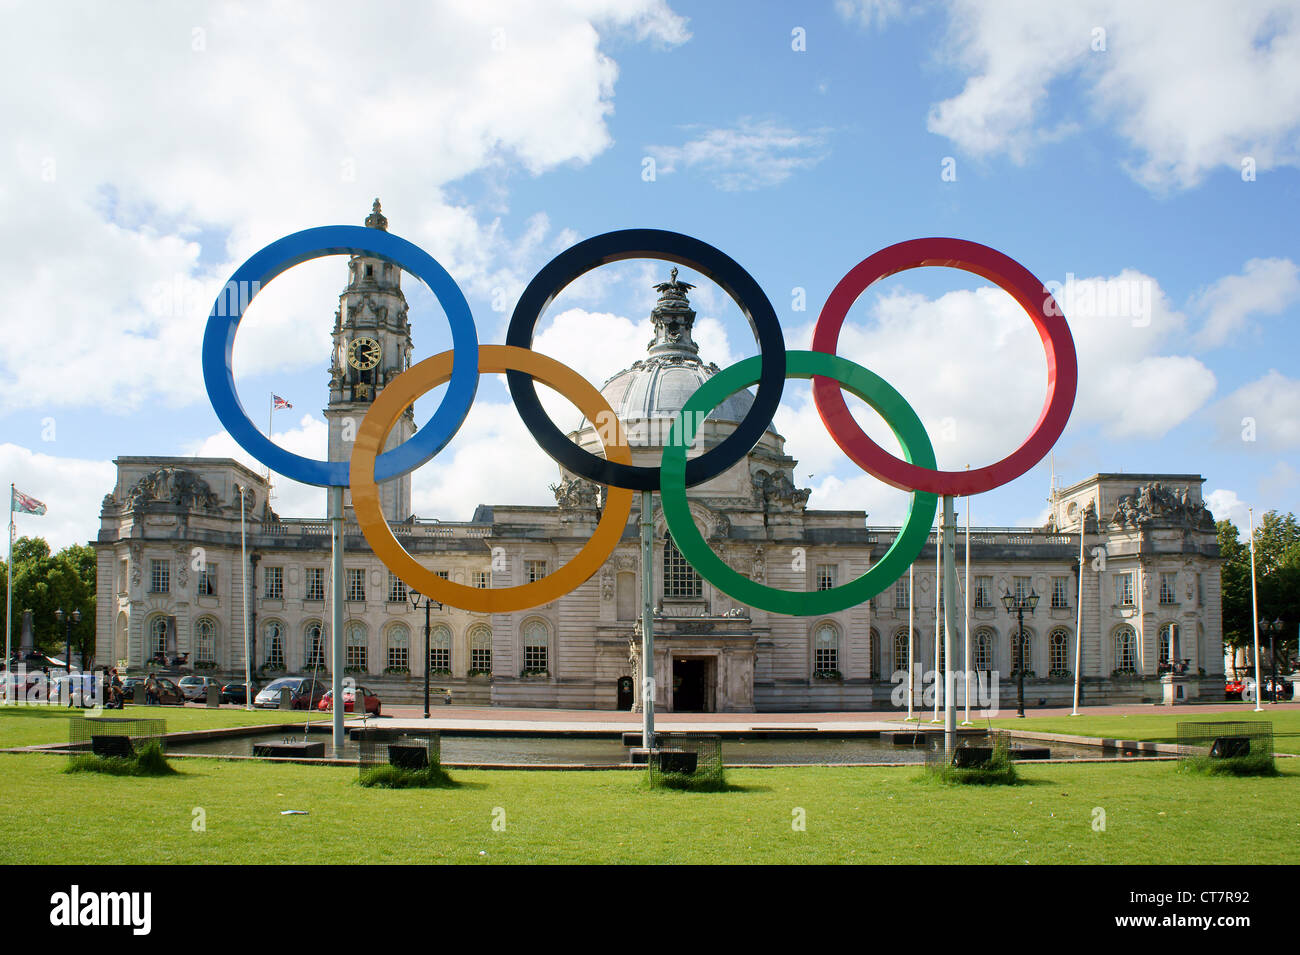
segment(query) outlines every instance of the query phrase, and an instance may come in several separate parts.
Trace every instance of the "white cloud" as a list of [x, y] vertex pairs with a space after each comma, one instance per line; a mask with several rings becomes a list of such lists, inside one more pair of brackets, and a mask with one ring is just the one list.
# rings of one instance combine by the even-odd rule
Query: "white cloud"
[[1265, 375], [1239, 388], [1216, 404], [1211, 412], [1221, 440], [1245, 448], [1257, 442], [1259, 447], [1273, 451], [1300, 449], [1300, 379], [1290, 378], [1275, 369], [1270, 369]]
[[[199, 293], [160, 308], [164, 288], [225, 281], [237, 263], [273, 239], [310, 225], [360, 221], [375, 194], [383, 197], [393, 231], [429, 249], [468, 288], [517, 287], [520, 267], [544, 241], [549, 223], [536, 219], [503, 257], [500, 223], [448, 198], [444, 188], [477, 171], [520, 168], [532, 173], [590, 160], [607, 148], [617, 65], [602, 48], [603, 33], [623, 33], [658, 46], [686, 40], [686, 24], [660, 0], [585, 0], [537, 6], [459, 0], [442, 4], [371, 10], [361, 17], [349, 5], [286, 3], [255, 11], [240, 5], [86, 8], [74, 15], [34, 3], [11, 13], [9, 26], [26, 41], [6, 56], [7, 74], [44, 80], [0, 84], [1, 140], [15, 165], [0, 197], [7, 228], [0, 242], [0, 280], [23, 291], [21, 306], [6, 311], [6, 326], [22, 322], [25, 348], [0, 355], [0, 409], [100, 402], [125, 411], [157, 398], [178, 406], [202, 397], [197, 353], [209, 302]], [[281, 367], [309, 349], [284, 347], [296, 329], [326, 326], [340, 284], [286, 276], [267, 289], [238, 344], [237, 362], [247, 370]], [[57, 352], [62, 374], [53, 376], [25, 356]]]
[[[821, 129], [802, 132], [770, 120], [761, 120], [745, 117], [732, 127], [703, 129], [681, 146], [652, 145], [645, 148], [655, 159], [658, 174], [667, 175], [676, 172], [679, 167], [700, 171], [716, 186], [725, 191], [750, 191], [781, 184], [797, 171], [812, 168], [828, 155], [828, 130]], [[699, 126], [686, 126], [686, 130], [701, 130]]]
[[1242, 501], [1235, 491], [1228, 489], [1215, 489], [1205, 495], [1205, 501], [1216, 521], [1223, 520], [1230, 520], [1241, 532], [1241, 539], [1245, 540], [1248, 536], [1248, 504]]
[[45, 504], [48, 512], [42, 516], [19, 514], [15, 516], [16, 532], [19, 537], [44, 537], [55, 551], [71, 544], [86, 544], [95, 536], [99, 526], [99, 514], [103, 497], [112, 490], [116, 476], [112, 462], [52, 456], [9, 443], [0, 444], [0, 473], [7, 475], [17, 488]]
[[1197, 335], [1197, 344], [1206, 348], [1218, 346], [1248, 329], [1250, 317], [1255, 314], [1277, 314], [1300, 297], [1300, 268], [1290, 259], [1279, 258], [1257, 259], [1246, 261], [1242, 274], [1222, 277], [1197, 298], [1196, 306], [1206, 313], [1204, 324]]
[[[1246, 0], [1232, 4], [1191, 0], [1172, 11], [1164, 5], [1092, 0], [1064, 5], [1022, 0], [960, 0], [952, 6], [948, 47], [949, 59], [968, 74], [962, 92], [933, 106], [927, 127], [977, 156], [1004, 153], [1020, 163], [1038, 143], [1070, 135], [1083, 125], [1112, 127], [1135, 152], [1128, 169], [1139, 182], [1156, 191], [1194, 186], [1216, 167], [1240, 170], [1243, 157], [1253, 157], [1259, 170], [1300, 163], [1300, 16], [1294, 4], [1278, 0]], [[1078, 116], [1058, 119], [1067, 109], [1059, 89], [1068, 83], [1077, 92]]]
[[[1038, 419], [1046, 393], [1046, 365], [1041, 344], [1023, 310], [1002, 290], [984, 287], [949, 292], [934, 300], [898, 287], [873, 300], [869, 294], [851, 313], [840, 336], [838, 353], [882, 374], [912, 404], [929, 431], [941, 469], [989, 465], [1019, 447]], [[1155, 280], [1128, 269], [1118, 276], [1074, 279], [1060, 300], [1072, 330], [1079, 361], [1079, 386], [1069, 428], [1075, 433], [1092, 425], [1111, 438], [1158, 438], [1193, 414], [1214, 393], [1215, 376], [1196, 358], [1166, 352], [1184, 338], [1186, 318], [1171, 308]], [[812, 404], [793, 397], [778, 425], [786, 435], [798, 434], [801, 465], [816, 473], [833, 468], [842, 455], [817, 420]], [[882, 446], [897, 448], [881, 418], [850, 400], [865, 431]], [[1127, 301], [1145, 303], [1140, 312], [1111, 312], [1101, 303], [1122, 301], [1115, 288], [1132, 289]], [[806, 341], [807, 327], [789, 335], [792, 342]], [[787, 393], [797, 397], [801, 389], [792, 386]]]

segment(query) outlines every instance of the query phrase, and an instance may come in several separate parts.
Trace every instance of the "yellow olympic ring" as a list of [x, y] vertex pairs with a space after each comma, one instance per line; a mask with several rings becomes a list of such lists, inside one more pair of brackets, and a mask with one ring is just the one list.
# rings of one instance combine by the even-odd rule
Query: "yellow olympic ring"
[[[413, 590], [448, 605], [483, 614], [502, 613], [540, 606], [564, 596], [594, 576], [619, 543], [630, 517], [634, 490], [610, 486], [605, 507], [593, 535], [573, 559], [539, 581], [498, 589], [480, 589], [444, 580], [410, 556], [392, 532], [382, 514], [374, 465], [387, 437], [404, 411], [419, 397], [451, 378], [454, 352], [449, 350], [420, 362], [393, 379], [375, 398], [358, 431], [350, 463], [352, 502], [360, 528], [378, 558]], [[500, 345], [479, 345], [479, 373], [523, 372], [546, 384], [570, 400], [590, 422], [615, 420], [617, 429], [613, 444], [604, 444], [607, 460], [630, 465], [632, 457], [620, 422], [599, 390], [576, 372], [552, 358], [524, 348]]]

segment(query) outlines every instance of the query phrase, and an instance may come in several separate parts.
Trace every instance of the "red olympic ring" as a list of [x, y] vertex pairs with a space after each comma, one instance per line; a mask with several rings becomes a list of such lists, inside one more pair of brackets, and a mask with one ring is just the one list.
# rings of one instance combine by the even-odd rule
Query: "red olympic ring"
[[867, 436], [850, 413], [839, 382], [824, 376], [814, 376], [812, 388], [816, 407], [831, 436], [848, 457], [867, 472], [895, 488], [947, 496], [967, 496], [996, 488], [1026, 473], [1047, 454], [1064, 430], [1076, 396], [1078, 374], [1076, 353], [1071, 332], [1054, 298], [1034, 275], [1010, 257], [981, 244], [961, 239], [936, 237], [903, 241], [874, 253], [850, 270], [831, 292], [815, 324], [811, 349], [835, 355], [839, 334], [850, 307], [870, 285], [892, 274], [924, 266], [958, 268], [988, 279], [1010, 294], [1028, 313], [1043, 343], [1047, 364], [1047, 395], [1038, 420], [1029, 436], [1017, 450], [992, 465], [973, 470], [943, 471], [916, 466], [891, 455]]

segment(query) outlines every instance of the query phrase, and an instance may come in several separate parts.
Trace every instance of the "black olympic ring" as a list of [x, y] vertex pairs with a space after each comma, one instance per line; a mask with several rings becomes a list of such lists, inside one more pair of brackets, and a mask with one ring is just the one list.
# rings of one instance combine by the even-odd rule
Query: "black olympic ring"
[[[518, 301], [506, 334], [506, 345], [531, 349], [533, 333], [542, 314], [557, 295], [575, 279], [601, 265], [633, 258], [657, 258], [686, 266], [716, 282], [736, 302], [756, 335], [762, 361], [754, 403], [736, 429], [717, 445], [686, 463], [685, 486], [699, 485], [725, 472], [755, 447], [777, 411], [786, 379], [786, 350], [780, 322], [766, 294], [750, 274], [722, 251], [700, 240], [674, 232], [651, 229], [629, 229], [606, 233], [583, 241], [560, 253], [533, 278]], [[600, 484], [635, 490], [657, 491], [661, 483], [661, 468], [621, 464], [605, 460], [575, 445], [551, 420], [540, 403], [532, 376], [522, 372], [506, 371], [510, 394], [523, 422], [543, 450], [569, 471]]]

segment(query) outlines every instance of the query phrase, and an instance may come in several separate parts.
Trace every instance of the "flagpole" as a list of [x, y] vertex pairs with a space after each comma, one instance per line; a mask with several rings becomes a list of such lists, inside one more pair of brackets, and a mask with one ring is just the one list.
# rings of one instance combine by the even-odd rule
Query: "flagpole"
[[913, 586], [914, 580], [914, 563], [909, 565], [908, 578], [908, 658], [907, 662], [908, 684], [907, 698], [908, 702], [908, 721], [914, 721], [914, 663], [914, 610], [915, 606]]
[[1077, 609], [1076, 632], [1075, 673], [1073, 693], [1073, 703], [1071, 716], [1080, 716], [1078, 711], [1081, 685], [1081, 653], [1083, 613], [1085, 543], [1086, 525], [1086, 508], [1080, 508], [1080, 524], [1079, 565], [1077, 587]]
[[942, 554], [941, 526], [935, 532], [936, 558], [936, 575], [935, 579], [936, 601], [936, 611], [934, 653], [935, 690], [934, 695], [934, 712], [931, 722], [940, 722], [940, 711], [942, 692], [939, 675], [940, 636], [942, 623], [941, 606], [942, 582], [941, 558]]
[[251, 711], [253, 707], [249, 634], [249, 599], [248, 590], [245, 515], [245, 507], [246, 487], [239, 485], [234, 486], [240, 497], [241, 523], [241, 585], [243, 609], [243, 626], [245, 669], [245, 709]]
[[9, 531], [7, 565], [7, 593], [5, 627], [5, 668], [7, 672], [10, 668], [11, 660], [11, 632], [13, 581], [14, 575], [12, 556], [15, 531], [14, 514], [15, 485], [11, 483]]
[[970, 709], [971, 657], [970, 634], [969, 630], [971, 593], [970, 588], [970, 566], [971, 544], [970, 538], [971, 522], [970, 496], [966, 500], [965, 575], [963, 599], [964, 620], [963, 624], [964, 644], [964, 691], [965, 701], [963, 725], [970, 725]]
[[1251, 579], [1252, 603], [1252, 629], [1254, 636], [1254, 648], [1255, 692], [1256, 701], [1255, 712], [1262, 712], [1261, 701], [1262, 696], [1260, 680], [1259, 616], [1257, 602], [1255, 554], [1255, 548], [1253, 524], [1253, 508], [1248, 508], [1250, 537]]

